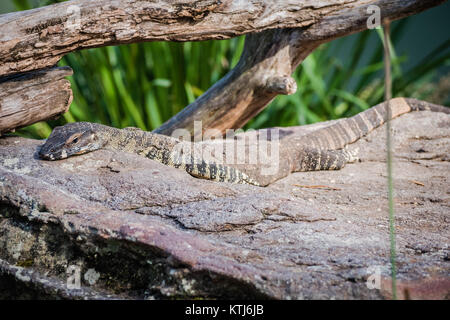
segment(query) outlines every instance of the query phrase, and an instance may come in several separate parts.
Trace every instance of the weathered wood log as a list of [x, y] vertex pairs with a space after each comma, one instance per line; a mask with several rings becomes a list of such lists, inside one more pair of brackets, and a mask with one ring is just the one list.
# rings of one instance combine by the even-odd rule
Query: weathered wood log
[[229, 38], [244, 34], [277, 28], [309, 27], [309, 31], [304, 34], [312, 40], [330, 40], [336, 36], [363, 29], [369, 16], [366, 9], [370, 5], [378, 5], [384, 17], [399, 18], [419, 12], [441, 3], [446, 0], [404, 0], [400, 1], [380, 0], [323, 0], [319, 1], [307, 0], [293, 2], [283, 1], [261, 0], [246, 1], [238, 0], [200, 0], [196, 1], [176, 0], [137, 1], [131, 0], [103, 0], [99, 1], [75, 0], [31, 10], [0, 15], [0, 75], [4, 75], [33, 70], [54, 65], [64, 54], [79, 49], [136, 42], [160, 40], [169, 41], [186, 41]]
[[67, 111], [72, 100], [72, 91], [70, 87], [70, 82], [63, 77], [72, 75], [72, 69], [69, 67], [53, 67], [53, 68], [30, 72], [23, 74], [0, 78], [0, 134], [41, 121], [57, 117]]

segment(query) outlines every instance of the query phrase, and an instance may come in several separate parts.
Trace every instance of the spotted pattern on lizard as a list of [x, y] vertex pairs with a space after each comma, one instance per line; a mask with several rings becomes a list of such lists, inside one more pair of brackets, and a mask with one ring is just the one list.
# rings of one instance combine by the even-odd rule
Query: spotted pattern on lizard
[[[302, 171], [329, 170], [339, 170], [347, 163], [356, 159], [356, 155], [346, 150], [346, 146], [358, 140], [386, 122], [387, 115], [385, 102], [349, 118], [341, 119], [330, 125], [313, 131], [301, 136], [292, 138], [291, 144], [295, 146], [288, 169], [270, 178], [258, 177], [253, 177], [232, 166], [214, 162], [197, 156], [202, 154], [198, 144], [179, 140], [175, 138], [141, 130], [136, 128], [119, 129], [99, 124], [84, 122], [70, 123], [60, 127], [56, 127], [39, 151], [40, 158], [47, 160], [58, 160], [77, 155], [83, 154], [100, 149], [106, 149], [127, 152], [137, 154], [159, 162], [165, 165], [184, 170], [195, 177], [224, 182], [250, 184], [258, 186], [264, 186], [293, 172]], [[389, 106], [393, 118], [412, 111], [430, 110], [439, 112], [450, 113], [450, 108], [439, 106], [413, 99], [395, 98], [390, 101]]]

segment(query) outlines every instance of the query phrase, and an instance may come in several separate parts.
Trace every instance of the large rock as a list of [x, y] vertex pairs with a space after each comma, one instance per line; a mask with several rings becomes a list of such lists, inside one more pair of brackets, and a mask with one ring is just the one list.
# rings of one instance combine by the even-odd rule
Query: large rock
[[[390, 252], [385, 159], [385, 126], [350, 147], [360, 149], [361, 162], [350, 164], [340, 171], [295, 173], [265, 188], [207, 181], [193, 178], [184, 172], [135, 155], [100, 151], [56, 162], [40, 161], [35, 153], [43, 141], [12, 137], [2, 137], [0, 144], [0, 298], [86, 298], [97, 299], [120, 298], [214, 298], [341, 299], [381, 299], [390, 297]], [[398, 294], [404, 298], [449, 298], [450, 286], [449, 238], [450, 116], [440, 113], [418, 112], [405, 115], [393, 121], [395, 161], [394, 169], [395, 183]], [[80, 270], [81, 288], [70, 289], [77, 274], [74, 270]], [[378, 288], [368, 289], [367, 279]]]

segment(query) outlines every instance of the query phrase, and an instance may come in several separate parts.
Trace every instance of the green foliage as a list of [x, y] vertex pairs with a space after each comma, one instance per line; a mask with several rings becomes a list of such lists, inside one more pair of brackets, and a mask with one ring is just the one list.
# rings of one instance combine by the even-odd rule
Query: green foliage
[[[75, 97], [69, 111], [59, 120], [46, 123], [42, 122], [20, 130], [20, 134], [33, 137], [45, 138], [50, 132], [52, 127], [73, 121], [84, 121], [99, 122], [117, 127], [137, 126], [145, 130], [153, 130], [197, 98], [232, 68], [238, 61], [243, 48], [244, 36], [228, 40], [179, 43], [159, 42], [143, 43], [78, 51], [67, 55], [61, 60], [60, 65], [69, 65], [75, 72], [70, 79]], [[262, 112], [247, 124], [245, 128], [257, 128], [275, 126], [290, 126], [310, 123], [352, 115], [378, 103], [383, 100], [383, 53], [382, 42], [377, 39], [377, 31], [369, 30], [321, 46], [303, 62], [294, 74], [299, 90], [291, 96], [279, 96]], [[427, 57], [405, 72], [402, 67], [408, 57], [393, 55], [393, 95], [413, 97], [428, 100], [436, 96], [436, 68], [450, 63], [450, 40], [429, 53]], [[393, 24], [392, 40], [393, 44], [404, 35], [408, 19]], [[22, 10], [32, 7], [29, 0], [15, 0], [18, 9]], [[448, 104], [448, 87], [446, 91], [437, 103]], [[48, 4], [55, 1], [33, 1], [33, 6]]]

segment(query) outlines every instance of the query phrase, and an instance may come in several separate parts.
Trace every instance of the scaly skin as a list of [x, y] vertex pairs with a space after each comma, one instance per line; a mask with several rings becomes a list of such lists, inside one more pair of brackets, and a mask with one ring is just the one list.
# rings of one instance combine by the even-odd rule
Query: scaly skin
[[61, 127], [56, 127], [40, 150], [38, 155], [44, 160], [60, 160], [72, 156], [82, 154], [100, 149], [115, 150], [138, 154], [172, 167], [183, 169], [193, 176], [216, 181], [224, 182], [259, 185], [257, 181], [255, 181], [242, 172], [232, 167], [213, 162], [209, 162], [198, 156], [201, 152], [196, 145], [189, 142], [184, 142], [168, 136], [147, 132], [134, 128], [118, 129], [95, 123], [79, 122], [67, 124]]
[[[39, 152], [40, 158], [48, 160], [58, 160], [100, 149], [116, 150], [138, 154], [172, 167], [183, 169], [195, 177], [224, 182], [240, 183], [265, 186], [293, 172], [302, 171], [329, 170], [339, 170], [348, 162], [356, 160], [356, 155], [350, 153], [344, 148], [385, 123], [387, 116], [386, 103], [382, 103], [350, 118], [342, 119], [329, 126], [315, 130], [305, 135], [290, 137], [289, 148], [289, 156], [278, 161], [285, 161], [278, 172], [271, 176], [264, 176], [244, 166], [241, 171], [230, 165], [222, 165], [215, 160], [209, 161], [205, 160], [202, 155], [202, 147], [194, 143], [184, 142], [174, 138], [133, 128], [117, 129], [99, 124], [83, 122], [71, 123], [64, 126], [55, 128]], [[413, 99], [396, 98], [391, 100], [389, 104], [393, 118], [412, 111], [429, 110], [439, 112], [450, 113], [450, 108], [439, 106]]]

